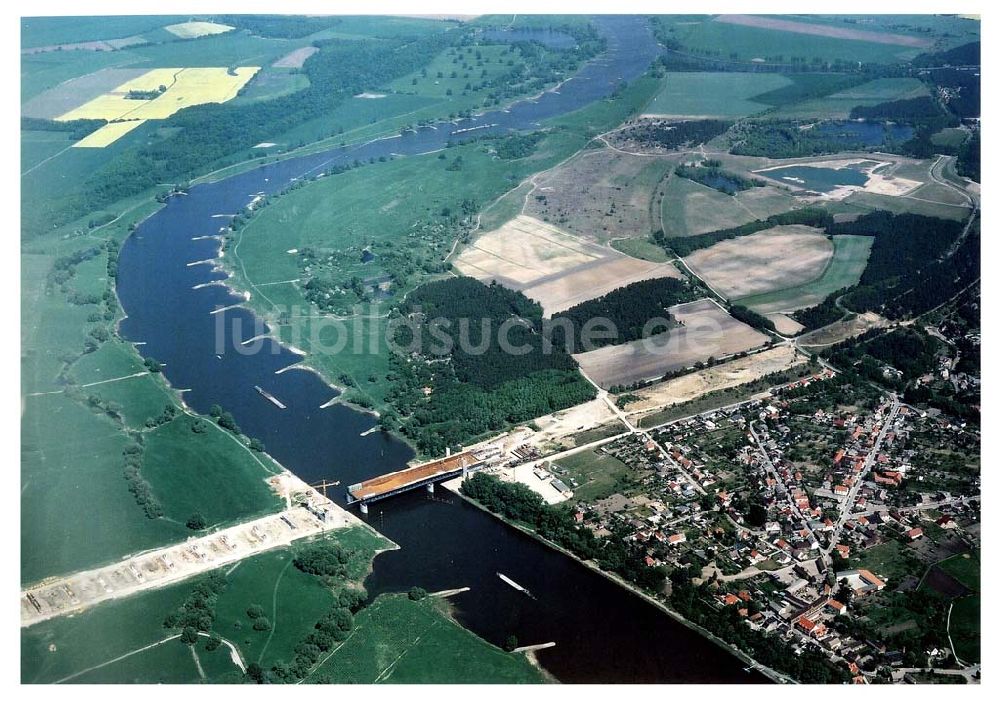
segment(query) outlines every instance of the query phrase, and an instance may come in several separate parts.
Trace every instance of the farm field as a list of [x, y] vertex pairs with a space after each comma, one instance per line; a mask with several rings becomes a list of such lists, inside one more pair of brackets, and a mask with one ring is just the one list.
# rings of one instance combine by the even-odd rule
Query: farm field
[[[235, 97], [237, 92], [256, 74], [260, 67], [239, 67], [232, 69], [220, 68], [169, 68], [155, 69], [129, 80], [113, 89], [57, 117], [59, 121], [90, 119], [131, 122], [167, 118], [183, 108], [206, 103], [223, 103]], [[123, 123], [110, 123], [87, 138], [88, 144], [77, 143], [77, 147], [103, 147], [118, 139], [133, 128]], [[128, 97], [134, 92], [160, 92], [155, 98], [138, 100]]]
[[917, 78], [879, 78], [851, 88], [836, 92], [822, 98], [810, 99], [780, 107], [773, 115], [782, 118], [800, 118], [847, 119], [855, 106], [871, 106], [890, 101], [910, 99], [929, 95], [927, 86]]
[[667, 74], [662, 81], [662, 87], [653, 100], [643, 108], [643, 115], [676, 118], [737, 118], [760, 112], [770, 107], [766, 104], [754, 101], [754, 96], [779, 89], [792, 83], [789, 79], [778, 74], [768, 73], [708, 72], [678, 72]]
[[785, 370], [805, 362], [806, 358], [790, 345], [786, 344], [736, 359], [631, 392], [629, 401], [619, 407], [628, 414], [642, 413], [685, 402], [712, 392], [731, 388], [745, 384], [772, 373]]
[[20, 37], [22, 48], [31, 48], [64, 44], [116, 39], [150, 32], [169, 24], [183, 22], [186, 18], [180, 16], [162, 15], [134, 15], [130, 16], [84, 16], [76, 17], [69, 23], [58, 17], [22, 17]]
[[536, 187], [524, 202], [524, 213], [574, 233], [592, 237], [604, 243], [612, 238], [647, 237], [659, 226], [653, 219], [651, 204], [657, 187], [675, 166], [677, 159], [626, 155], [609, 148], [584, 152], [564, 164], [534, 180]]
[[911, 37], [914, 41], [910, 46], [885, 42], [877, 33], [865, 34], [862, 39], [828, 36], [833, 33], [809, 34], [787, 31], [772, 27], [751, 26], [707, 18], [701, 21], [671, 24], [668, 19], [664, 23], [673, 30], [668, 36], [677, 41], [686, 49], [704, 52], [719, 52], [725, 57], [735, 56], [737, 61], [745, 63], [758, 59], [789, 63], [794, 56], [806, 61], [890, 63], [913, 58], [931, 45], [918, 35]]
[[672, 264], [643, 261], [568, 233], [528, 216], [520, 216], [495, 231], [483, 234], [453, 261], [460, 272], [485, 282], [494, 280], [523, 293], [541, 304], [546, 314], [558, 312], [633, 282], [660, 277], [680, 277], [680, 273]]
[[128, 442], [127, 436], [106, 417], [90, 411], [61, 394], [26, 399], [22, 421], [21, 462], [21, 582], [27, 583], [112, 561], [128, 553], [182, 540], [189, 532], [180, 521], [147, 518], [129, 491], [122, 469], [122, 452]]
[[841, 289], [856, 285], [865, 269], [872, 246], [873, 238], [868, 236], [836, 235], [832, 237], [833, 253], [819, 277], [799, 285], [741, 298], [736, 303], [767, 315], [774, 313], [788, 313], [818, 304], [828, 295]]
[[233, 30], [234, 28], [230, 26], [213, 22], [201, 21], [190, 21], [182, 23], [168, 25], [162, 28], [182, 39], [189, 39], [212, 35], [225, 33]]
[[726, 299], [735, 300], [750, 295], [769, 292], [813, 281], [820, 277], [825, 271], [834, 251], [832, 241], [819, 229], [795, 225], [775, 227], [739, 238], [720, 241], [708, 248], [695, 251], [684, 260], [687, 266]]
[[799, 203], [788, 191], [773, 186], [752, 188], [732, 196], [690, 180], [672, 176], [663, 185], [660, 206], [661, 220], [664, 233], [669, 239], [699, 234], [736, 226], [790, 210]]
[[655, 379], [670, 371], [683, 369], [713, 357], [718, 358], [749, 350], [765, 344], [768, 340], [766, 336], [732, 317], [711, 300], [704, 299], [671, 307], [667, 310], [681, 325], [662, 333], [639, 341], [605, 347], [573, 356], [585, 373], [603, 388], [607, 388]]
[[349, 638], [310, 675], [308, 682], [357, 683], [544, 683], [543, 675], [532, 666], [524, 655], [507, 653], [463, 629], [450, 618], [444, 601], [429, 597], [415, 603], [402, 595], [382, 595], [356, 616], [356, 626]]

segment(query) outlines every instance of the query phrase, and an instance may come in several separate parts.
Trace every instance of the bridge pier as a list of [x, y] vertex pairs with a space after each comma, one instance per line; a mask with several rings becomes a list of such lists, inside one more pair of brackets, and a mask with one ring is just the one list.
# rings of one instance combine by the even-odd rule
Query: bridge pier
[[431, 482], [426, 485], [426, 488], [428, 492], [433, 494], [435, 490], [435, 486], [434, 482]]
[[359, 507], [362, 514], [363, 514], [367, 515], [369, 511], [367, 503], [361, 502]]

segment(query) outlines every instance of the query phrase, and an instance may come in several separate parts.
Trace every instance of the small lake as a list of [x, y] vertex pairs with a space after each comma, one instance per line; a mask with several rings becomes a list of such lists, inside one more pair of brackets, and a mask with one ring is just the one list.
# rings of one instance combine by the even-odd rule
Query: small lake
[[733, 194], [741, 190], [742, 185], [737, 181], [730, 177], [724, 174], [716, 174], [702, 177], [699, 181], [708, 186], [714, 189], [728, 193]]
[[794, 188], [800, 188], [818, 192], [828, 192], [842, 186], [862, 186], [868, 181], [868, 175], [859, 169], [866, 163], [859, 164], [837, 169], [826, 167], [819, 167], [799, 165], [777, 168], [759, 172], [759, 174], [778, 180]]

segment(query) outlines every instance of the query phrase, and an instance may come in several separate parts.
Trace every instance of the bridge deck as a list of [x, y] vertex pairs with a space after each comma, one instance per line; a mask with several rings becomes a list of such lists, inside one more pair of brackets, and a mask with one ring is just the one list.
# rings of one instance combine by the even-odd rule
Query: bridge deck
[[455, 455], [374, 478], [351, 487], [348, 491], [353, 498], [360, 501], [391, 493], [395, 491], [425, 481], [431, 481], [442, 475], [453, 473], [461, 470], [464, 463], [471, 468], [479, 463], [478, 459], [472, 452], [464, 452]]

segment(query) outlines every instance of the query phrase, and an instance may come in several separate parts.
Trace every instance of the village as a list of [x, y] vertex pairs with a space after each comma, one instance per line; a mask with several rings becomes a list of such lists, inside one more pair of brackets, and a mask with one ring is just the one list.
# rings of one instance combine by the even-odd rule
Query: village
[[[666, 567], [673, 582], [681, 568], [721, 612], [735, 612], [748, 628], [792, 645], [797, 651], [816, 650], [847, 670], [854, 683], [973, 680], [979, 667], [963, 661], [949, 633], [935, 633], [930, 627], [941, 602], [955, 631], [948, 603], [978, 601], [979, 489], [978, 461], [979, 433], [939, 411], [910, 407], [894, 394], [867, 386], [845, 405], [842, 394], [829, 396], [837, 376], [826, 368], [820, 373], [772, 391], [770, 395], [631, 434], [618, 435], [588, 452], [589, 466], [576, 467], [571, 458], [533, 463], [535, 487], [549, 485], [574, 508], [576, 522], [599, 538], [627, 524], [630, 541], [644, 548], [646, 565]], [[941, 461], [944, 449], [952, 458], [970, 455], [965, 475], [955, 460]], [[609, 485], [594, 460], [604, 460], [615, 472]], [[914, 599], [916, 590], [935, 599], [922, 609]], [[523, 467], [533, 455], [521, 448], [516, 462]]]

